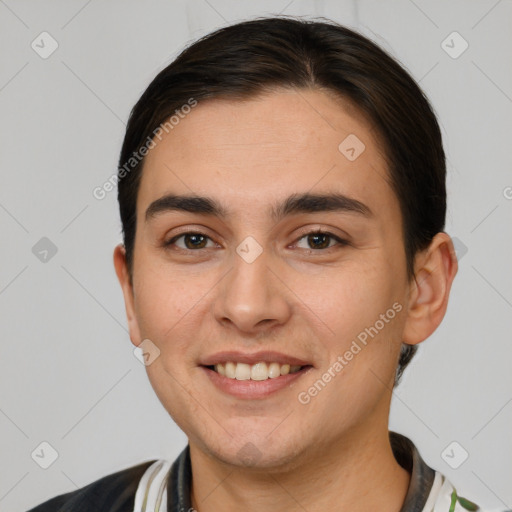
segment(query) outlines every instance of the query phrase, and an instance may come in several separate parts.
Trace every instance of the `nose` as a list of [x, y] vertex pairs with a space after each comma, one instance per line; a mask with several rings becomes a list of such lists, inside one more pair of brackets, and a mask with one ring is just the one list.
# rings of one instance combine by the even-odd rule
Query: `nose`
[[249, 263], [237, 254], [234, 257], [233, 267], [222, 280], [218, 288], [213, 307], [215, 318], [225, 327], [230, 327], [246, 334], [255, 335], [272, 330], [277, 326], [285, 324], [291, 315], [291, 306], [287, 297], [286, 288], [271, 267], [271, 262], [264, 251], [256, 260]]

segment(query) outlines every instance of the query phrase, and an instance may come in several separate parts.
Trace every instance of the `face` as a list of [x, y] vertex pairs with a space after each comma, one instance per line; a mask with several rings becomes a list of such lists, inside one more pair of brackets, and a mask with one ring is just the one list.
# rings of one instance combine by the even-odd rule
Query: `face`
[[[386, 163], [371, 125], [354, 108], [319, 91], [280, 91], [242, 102], [213, 100], [200, 103], [155, 145], [146, 158], [138, 195], [133, 287], [124, 286], [131, 338], [135, 346], [145, 340], [161, 352], [146, 368], [151, 383], [164, 407], [187, 435], [192, 446], [224, 462], [270, 468], [305, 460], [312, 453], [330, 452], [337, 444], [387, 428], [390, 395], [404, 328], [409, 292], [399, 203], [388, 182]], [[187, 202], [175, 196], [194, 196], [196, 200]]]

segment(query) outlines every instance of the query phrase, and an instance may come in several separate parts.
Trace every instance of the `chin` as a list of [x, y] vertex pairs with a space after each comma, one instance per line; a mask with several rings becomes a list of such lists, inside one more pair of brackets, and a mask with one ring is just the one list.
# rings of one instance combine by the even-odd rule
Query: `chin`
[[254, 433], [230, 437], [226, 435], [223, 439], [211, 440], [204, 440], [200, 441], [201, 449], [212, 457], [228, 465], [243, 468], [268, 471], [273, 469], [277, 472], [284, 469], [289, 470], [299, 465], [302, 452], [298, 442], [293, 440], [289, 433], [283, 432], [282, 437], [273, 433], [269, 434], [267, 430], [263, 435]]

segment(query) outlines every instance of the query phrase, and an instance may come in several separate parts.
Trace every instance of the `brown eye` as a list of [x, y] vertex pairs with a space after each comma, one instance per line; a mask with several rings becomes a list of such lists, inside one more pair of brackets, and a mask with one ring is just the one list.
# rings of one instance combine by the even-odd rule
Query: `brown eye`
[[318, 234], [312, 234], [308, 235], [308, 243], [311, 248], [316, 249], [322, 249], [328, 247], [331, 239], [332, 238], [322, 232]]
[[336, 245], [346, 245], [347, 243], [343, 240], [336, 236], [331, 233], [323, 232], [312, 232], [305, 235], [299, 239], [299, 243], [303, 240], [305, 240], [307, 245], [306, 247], [298, 245], [300, 248], [317, 250], [326, 249], [330, 248]]
[[[194, 250], [206, 248], [207, 244], [210, 239], [205, 235], [201, 233], [189, 232], [191, 233], [184, 233], [173, 238], [164, 244], [166, 247], [175, 245], [177, 247], [181, 249], [188, 250]], [[177, 242], [182, 238], [183, 245]]]

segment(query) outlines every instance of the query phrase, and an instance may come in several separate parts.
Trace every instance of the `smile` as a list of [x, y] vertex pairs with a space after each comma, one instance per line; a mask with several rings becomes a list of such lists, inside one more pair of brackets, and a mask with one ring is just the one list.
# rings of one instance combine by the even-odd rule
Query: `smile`
[[252, 365], [245, 363], [229, 361], [225, 363], [221, 363], [208, 367], [220, 375], [231, 379], [261, 381], [299, 372], [303, 367], [299, 365], [281, 364], [277, 362], [266, 362], [262, 361]]
[[209, 381], [221, 392], [239, 399], [252, 400], [264, 399], [290, 386], [314, 368], [310, 365], [303, 366], [261, 361], [255, 364], [228, 362], [201, 367]]

